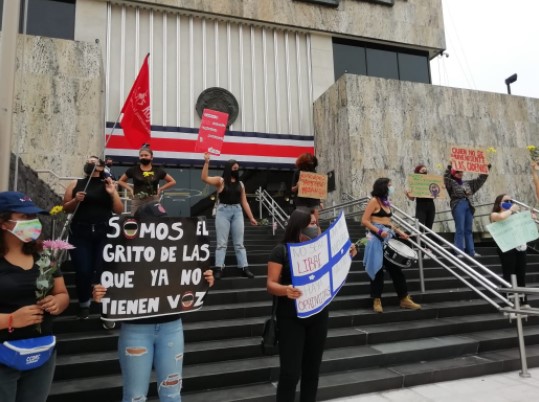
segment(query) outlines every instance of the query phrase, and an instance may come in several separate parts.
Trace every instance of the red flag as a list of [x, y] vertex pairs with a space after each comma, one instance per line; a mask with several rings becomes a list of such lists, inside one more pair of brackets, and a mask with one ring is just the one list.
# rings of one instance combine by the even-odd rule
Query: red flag
[[123, 116], [120, 122], [126, 139], [137, 148], [141, 147], [145, 143], [149, 142], [151, 129], [150, 126], [150, 99], [148, 54], [145, 59], [123, 107], [121, 111]]

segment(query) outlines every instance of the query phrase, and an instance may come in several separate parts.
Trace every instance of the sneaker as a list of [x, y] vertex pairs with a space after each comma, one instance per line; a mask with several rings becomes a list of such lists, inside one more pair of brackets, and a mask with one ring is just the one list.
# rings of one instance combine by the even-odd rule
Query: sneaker
[[89, 317], [90, 310], [89, 307], [81, 307], [78, 315], [79, 319], [84, 320], [88, 319]]
[[482, 257], [482, 255], [476, 252], [475, 251], [473, 258], [478, 258]]
[[530, 309], [532, 308], [531, 305], [526, 303], [526, 304], [521, 305], [521, 308], [524, 309]]
[[104, 329], [111, 330], [115, 328], [116, 326], [116, 322], [112, 321], [102, 321], [102, 326]]
[[381, 303], [381, 299], [379, 298], [374, 298], [373, 301], [373, 311], [376, 313], [383, 313], [383, 308]]
[[220, 280], [222, 276], [222, 270], [221, 268], [217, 268], [213, 270], [213, 275], [215, 280]]
[[244, 267], [242, 271], [243, 276], [249, 278], [249, 279], [253, 279], [255, 276], [249, 269], [248, 267]]
[[414, 302], [409, 295], [401, 299], [400, 303], [400, 307], [404, 309], [418, 310], [421, 309], [421, 305]]

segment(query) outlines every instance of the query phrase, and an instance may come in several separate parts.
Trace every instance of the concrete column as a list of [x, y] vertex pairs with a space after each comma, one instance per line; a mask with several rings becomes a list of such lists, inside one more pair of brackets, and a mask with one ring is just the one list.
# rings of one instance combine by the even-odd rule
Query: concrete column
[[16, 64], [16, 52], [19, 23], [20, 5], [20, 0], [3, 1], [3, 8], [2, 29], [0, 47], [0, 82], [0, 191], [5, 191], [9, 190], [9, 181], [11, 146], [13, 109], [14, 99], [14, 88]]

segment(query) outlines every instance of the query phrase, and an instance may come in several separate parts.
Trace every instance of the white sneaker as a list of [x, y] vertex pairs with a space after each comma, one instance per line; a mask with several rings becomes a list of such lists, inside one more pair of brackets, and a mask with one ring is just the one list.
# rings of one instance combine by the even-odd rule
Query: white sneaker
[[473, 259], [474, 258], [478, 258], [482, 257], [482, 255], [476, 252], [475, 251]]

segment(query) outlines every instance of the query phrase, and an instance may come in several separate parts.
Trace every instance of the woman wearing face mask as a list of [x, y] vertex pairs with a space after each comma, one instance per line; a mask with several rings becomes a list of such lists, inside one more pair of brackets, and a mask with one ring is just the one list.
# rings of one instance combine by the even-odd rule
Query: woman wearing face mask
[[396, 236], [404, 240], [408, 239], [408, 235], [392, 225], [391, 220], [392, 213], [389, 198], [395, 191], [389, 178], [379, 178], [375, 182], [371, 193], [372, 197], [368, 203], [362, 218], [362, 223], [369, 231], [367, 235], [368, 241], [365, 247], [363, 264], [371, 280], [371, 296], [373, 300], [373, 310], [378, 313], [383, 313], [381, 300], [384, 284], [384, 268], [389, 272], [399, 299], [401, 308], [416, 310], [421, 309], [421, 305], [414, 302], [408, 294], [406, 279], [401, 268], [389, 261], [384, 259], [384, 242]]
[[69, 251], [76, 273], [76, 286], [79, 302], [79, 319], [88, 319], [91, 300], [91, 286], [94, 281], [98, 281], [102, 268], [102, 252], [109, 229], [109, 220], [113, 212], [120, 215], [123, 211], [123, 204], [111, 178], [104, 178], [104, 162], [95, 156], [91, 156], [84, 167], [85, 178], [76, 180], [69, 184], [65, 192], [63, 208], [66, 212], [74, 214], [70, 225], [70, 242], [75, 248]]
[[[300, 401], [305, 402], [314, 402], [316, 398], [319, 377], [319, 373], [328, 327], [328, 307], [314, 315], [307, 318], [298, 318], [295, 302], [302, 294], [300, 290], [293, 287], [289, 263], [286, 248], [286, 243], [297, 243], [312, 239], [320, 234], [315, 215], [305, 208], [298, 208], [290, 215], [282, 243], [277, 245], [270, 254], [268, 265], [267, 290], [270, 294], [277, 296], [277, 306], [276, 311], [278, 334], [280, 369], [276, 401], [281, 402], [294, 402], [297, 384], [301, 377], [300, 394]], [[358, 254], [354, 244], [349, 251], [352, 257]]]
[[[428, 198], [412, 197], [410, 191], [406, 191], [406, 196], [412, 201], [416, 200], [416, 207], [415, 216], [421, 224], [432, 230], [436, 212], [433, 198]], [[414, 174], [428, 174], [428, 170], [426, 166], [422, 164], [419, 165], [414, 168]]]
[[309, 153], [304, 153], [298, 157], [295, 163], [296, 167], [293, 177], [291, 191], [294, 198], [294, 206], [297, 208], [301, 207], [314, 210], [318, 221], [318, 212], [322, 207], [321, 201], [317, 199], [296, 196], [299, 190], [299, 184], [300, 174], [302, 171], [316, 173], [316, 168], [318, 164], [316, 156]]
[[[527, 245], [524, 244], [513, 249], [503, 252], [497, 245], [497, 252], [500, 258], [501, 262], [503, 278], [508, 282], [511, 283], [511, 275], [516, 275], [518, 287], [526, 287], [526, 253]], [[491, 222], [497, 222], [502, 221], [510, 217], [513, 213], [517, 213], [520, 209], [517, 205], [512, 203], [510, 195], [505, 194], [501, 194], [496, 197], [490, 217]], [[526, 296], [525, 294], [523, 297], [523, 308], [529, 308]]]
[[[153, 152], [147, 143], [139, 151], [139, 164], [130, 168], [122, 175], [118, 181], [118, 185], [122, 187], [128, 191], [133, 199], [131, 213], [134, 215], [137, 209], [142, 205], [152, 202], [158, 202], [163, 191], [174, 186], [176, 182], [172, 176], [166, 173], [166, 171], [158, 167], [152, 166]], [[130, 178], [133, 182], [133, 188], [127, 183]], [[163, 179], [166, 183], [160, 186], [158, 185]]]
[[[463, 171], [455, 170], [449, 164], [444, 175], [444, 183], [450, 197], [450, 204], [451, 210], [455, 223], [455, 229], [454, 246], [472, 257], [481, 257], [475, 252], [472, 229], [475, 209], [472, 203], [472, 197], [483, 185], [488, 178], [488, 174], [481, 174], [476, 179], [470, 180], [463, 180]], [[489, 163], [488, 167], [490, 171], [491, 166]]]
[[239, 164], [234, 160], [229, 160], [225, 166], [222, 177], [208, 175], [209, 167], [210, 153], [204, 155], [205, 160], [201, 175], [201, 180], [205, 183], [216, 187], [218, 195], [218, 204], [216, 212], [215, 219], [217, 246], [215, 254], [215, 265], [214, 276], [216, 280], [221, 278], [225, 260], [229, 233], [232, 232], [232, 237], [238, 268], [242, 270], [244, 276], [251, 279], [254, 278], [254, 274], [249, 270], [248, 265], [246, 251], [243, 244], [244, 234], [244, 225], [243, 210], [244, 210], [253, 226], [258, 224], [252, 213], [246, 197], [245, 187], [239, 179]]
[[[41, 224], [37, 218], [37, 214], [46, 214], [46, 211], [39, 208], [24, 194], [16, 192], [0, 192], [0, 199], [0, 314], [0, 342], [40, 337], [52, 334], [52, 317], [61, 314], [69, 304], [69, 298], [61, 272], [57, 269], [52, 277], [53, 286], [47, 296], [36, 302], [36, 283], [39, 273], [37, 262], [39, 260], [37, 239], [41, 232]], [[55, 365], [55, 351], [43, 365], [29, 370], [21, 371], [0, 363], [0, 401], [35, 402], [45, 402], [49, 392], [53, 377]]]

